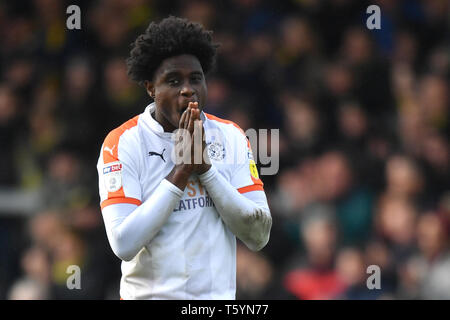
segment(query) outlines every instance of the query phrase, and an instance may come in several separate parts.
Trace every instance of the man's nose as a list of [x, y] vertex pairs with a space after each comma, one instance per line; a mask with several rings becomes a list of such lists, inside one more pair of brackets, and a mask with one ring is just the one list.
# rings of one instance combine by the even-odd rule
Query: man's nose
[[195, 94], [195, 90], [189, 85], [184, 85], [181, 90], [180, 93], [181, 95], [186, 97], [190, 97]]

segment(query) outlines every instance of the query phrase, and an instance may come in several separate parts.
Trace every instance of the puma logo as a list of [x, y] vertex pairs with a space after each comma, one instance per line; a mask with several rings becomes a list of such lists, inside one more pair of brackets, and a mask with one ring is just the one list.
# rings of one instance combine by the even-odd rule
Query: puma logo
[[149, 152], [149, 156], [157, 156], [161, 157], [161, 159], [165, 162], [166, 162], [163, 156], [165, 150], [166, 150], [165, 147], [161, 153], [159, 153], [152, 151]]
[[116, 146], [115, 144], [112, 148], [110, 148], [106, 146], [104, 147], [104, 151], [106, 151], [110, 152], [111, 156], [113, 156], [113, 151]]

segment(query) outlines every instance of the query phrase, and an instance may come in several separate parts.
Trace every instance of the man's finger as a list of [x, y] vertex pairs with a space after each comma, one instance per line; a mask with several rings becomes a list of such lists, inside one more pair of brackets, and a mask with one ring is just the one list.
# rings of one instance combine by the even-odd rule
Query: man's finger
[[190, 111], [188, 125], [187, 129], [191, 134], [192, 135], [194, 128], [194, 119], [195, 121], [194, 114], [195, 110], [194, 109], [190, 109]]
[[193, 109], [198, 109], [198, 102], [189, 102], [188, 104], [188, 108], [189, 107]]
[[184, 122], [187, 114], [186, 110], [187, 112], [187, 108], [182, 114], [179, 121], [179, 128], [184, 128]]
[[195, 109], [196, 113], [196, 119], [199, 120], [200, 120], [200, 110], [199, 109]]
[[193, 113], [194, 119], [194, 120], [196, 119], [200, 119], [200, 111], [198, 107], [198, 102], [189, 102], [188, 106], [193, 110], [196, 112]]
[[189, 123], [191, 116], [192, 109], [189, 107], [188, 107], [185, 112], [186, 112], [186, 117], [184, 121], [185, 121], [183, 127], [184, 129], [188, 130]]
[[202, 124], [202, 120], [194, 120], [194, 135], [202, 135], [203, 133], [203, 129], [202, 131], [203, 126]]
[[200, 164], [203, 162], [203, 158], [202, 129], [202, 121], [200, 120], [195, 120], [194, 123], [193, 141], [194, 143], [194, 163], [196, 164]]

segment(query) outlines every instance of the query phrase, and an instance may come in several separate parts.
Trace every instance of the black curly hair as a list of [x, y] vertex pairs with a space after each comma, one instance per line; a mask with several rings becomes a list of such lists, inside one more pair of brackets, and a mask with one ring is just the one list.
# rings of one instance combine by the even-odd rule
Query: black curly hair
[[212, 31], [205, 30], [201, 24], [197, 23], [191, 22], [186, 19], [171, 16], [164, 19], [159, 23], [151, 22], [144, 34], [139, 35], [133, 44], [130, 54], [126, 61], [128, 69], [128, 74], [132, 80], [136, 81], [142, 86], [146, 80], [152, 80], [155, 72], [164, 59], [174, 56], [185, 54], [189, 54], [197, 57], [206, 75], [214, 66], [217, 49], [219, 45], [212, 42]]

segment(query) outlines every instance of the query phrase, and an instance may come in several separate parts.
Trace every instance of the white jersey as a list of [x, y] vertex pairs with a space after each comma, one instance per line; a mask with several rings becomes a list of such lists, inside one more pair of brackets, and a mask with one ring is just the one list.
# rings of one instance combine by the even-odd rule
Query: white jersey
[[[192, 175], [188, 181], [184, 194], [167, 221], [153, 239], [139, 251], [131, 261], [122, 261], [122, 275], [120, 289], [120, 294], [123, 299], [234, 299], [236, 288], [236, 239], [220, 217], [210, 197], [196, 175]], [[164, 132], [162, 127], [151, 115], [155, 108], [155, 104], [151, 104], [140, 114], [109, 133], [104, 142], [98, 163], [100, 200], [101, 208], [114, 204], [127, 203], [139, 205], [147, 200], [155, 189], [174, 167], [171, 155], [174, 147], [173, 134]], [[250, 145], [244, 133], [236, 124], [202, 112], [208, 153], [213, 164], [224, 178], [241, 193], [263, 189], [263, 184], [258, 176], [252, 155]]]

